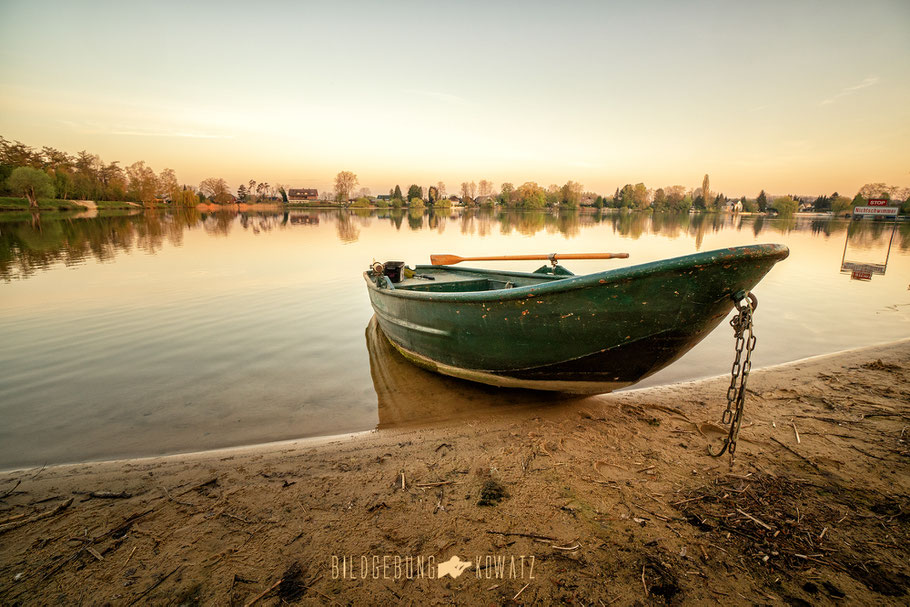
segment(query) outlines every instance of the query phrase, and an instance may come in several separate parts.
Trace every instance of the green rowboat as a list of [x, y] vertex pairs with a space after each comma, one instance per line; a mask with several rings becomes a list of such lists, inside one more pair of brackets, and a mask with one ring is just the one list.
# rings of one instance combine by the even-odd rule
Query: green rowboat
[[766, 244], [722, 249], [579, 276], [557, 265], [530, 273], [436, 266], [416, 266], [416, 276], [393, 283], [388, 276], [370, 271], [363, 273], [377, 321], [392, 345], [413, 363], [443, 374], [492, 385], [578, 393], [606, 393], [635, 383], [675, 361], [710, 333], [732, 309], [735, 298], [746, 294], [790, 251], [784, 245]]

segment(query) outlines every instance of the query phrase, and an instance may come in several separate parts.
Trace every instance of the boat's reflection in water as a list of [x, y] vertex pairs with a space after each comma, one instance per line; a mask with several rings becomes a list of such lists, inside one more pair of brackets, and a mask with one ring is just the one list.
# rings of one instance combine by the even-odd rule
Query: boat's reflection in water
[[485, 414], [501, 414], [526, 413], [534, 408], [546, 407], [550, 412], [555, 407], [573, 406], [589, 397], [551, 392], [500, 388], [453, 378], [425, 370], [409, 362], [390, 344], [374, 316], [365, 330], [366, 343], [369, 354], [371, 376], [378, 399], [378, 429], [403, 425], [420, 424], [467, 417], [477, 418]]

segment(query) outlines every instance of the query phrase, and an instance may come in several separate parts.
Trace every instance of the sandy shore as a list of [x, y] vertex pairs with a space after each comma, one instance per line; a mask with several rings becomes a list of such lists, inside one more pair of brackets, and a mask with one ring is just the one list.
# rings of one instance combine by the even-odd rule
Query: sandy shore
[[[517, 405], [475, 415], [465, 401], [460, 418], [430, 425], [405, 424], [343, 439], [138, 460], [52, 467], [0, 474], [0, 603], [5, 604], [502, 604], [830, 604], [844, 599], [861, 604], [907, 604], [910, 584], [910, 340], [809, 360], [753, 373], [736, 464], [706, 455], [707, 444], [719, 445], [719, 422], [728, 380], [719, 379], [596, 397], [542, 403], [526, 393], [502, 392]], [[381, 418], [408, 422], [393, 411], [406, 400], [432, 400], [421, 389], [422, 370], [413, 371], [410, 391], [394, 384], [380, 401]]]

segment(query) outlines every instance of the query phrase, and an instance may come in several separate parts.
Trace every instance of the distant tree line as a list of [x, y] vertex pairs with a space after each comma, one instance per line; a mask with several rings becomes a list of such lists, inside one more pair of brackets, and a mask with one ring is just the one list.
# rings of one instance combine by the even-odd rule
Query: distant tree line
[[109, 201], [129, 201], [149, 204], [161, 199], [189, 204], [198, 201], [195, 188], [180, 184], [173, 169], [166, 168], [157, 173], [142, 160], [122, 168], [119, 161], [105, 162], [97, 155], [83, 150], [74, 155], [46, 146], [39, 149], [0, 137], [0, 192], [5, 195], [26, 195], [31, 206], [37, 206], [37, 198], [52, 198]]
[[197, 186], [180, 183], [174, 171], [168, 167], [156, 172], [141, 159], [125, 167], [120, 167], [120, 161], [104, 162], [100, 156], [83, 150], [74, 155], [46, 146], [39, 149], [0, 136], [0, 195], [25, 196], [31, 206], [37, 207], [39, 198], [134, 202], [148, 205], [160, 202], [193, 205], [207, 201], [226, 203], [238, 201], [253, 202], [268, 200], [287, 200], [286, 186], [279, 184], [273, 187], [266, 182], [257, 183], [254, 179], [240, 186], [236, 198], [223, 178], [214, 177], [205, 179]]
[[[427, 187], [411, 184], [404, 195], [399, 184], [389, 191], [389, 201], [371, 199], [369, 188], [360, 188], [356, 201], [359, 206], [382, 205], [421, 207], [450, 206], [455, 199], [468, 207], [500, 205], [507, 208], [528, 209], [593, 207], [643, 210], [686, 212], [693, 208], [700, 211], [722, 211], [728, 209], [765, 213], [773, 210], [781, 214], [793, 213], [805, 207], [838, 215], [847, 213], [855, 206], [865, 205], [869, 198], [883, 198], [892, 202], [905, 214], [910, 213], [910, 189], [879, 183], [866, 184], [851, 198], [837, 193], [821, 195], [811, 200], [791, 195], [771, 198], [763, 189], [755, 199], [745, 198], [733, 199], [711, 191], [709, 177], [706, 173], [699, 188], [689, 189], [679, 184], [650, 190], [644, 183], [626, 184], [611, 196], [603, 196], [585, 190], [580, 183], [569, 181], [562, 185], [552, 184], [546, 188], [530, 181], [517, 186], [509, 182], [502, 183], [497, 191], [494, 182], [484, 179], [460, 183], [460, 196], [447, 197], [445, 184], [441, 181]], [[136, 202], [145, 205], [163, 202], [191, 205], [207, 201], [218, 203], [275, 201], [288, 202], [287, 185], [253, 181], [240, 184], [234, 195], [224, 178], [209, 177], [196, 186], [180, 183], [173, 169], [165, 168], [157, 173], [141, 159], [123, 168], [119, 161], [105, 162], [97, 155], [83, 150], [74, 155], [46, 146], [39, 149], [0, 136], [0, 195], [24, 196], [34, 208], [42, 198]], [[350, 200], [358, 183], [357, 175], [348, 170], [336, 174], [334, 192], [324, 194], [344, 203]]]
[[[900, 188], [882, 183], [864, 185], [853, 199], [837, 194], [823, 195], [813, 199], [791, 195], [771, 197], [764, 189], [754, 198], [729, 198], [724, 194], [711, 191], [709, 175], [705, 174], [701, 186], [691, 189], [681, 185], [666, 186], [652, 190], [643, 183], [628, 184], [616, 189], [612, 196], [605, 196], [586, 191], [580, 183], [570, 181], [561, 186], [553, 184], [545, 188], [534, 182], [526, 182], [518, 186], [508, 182], [502, 183], [497, 191], [494, 183], [487, 180], [460, 183], [460, 196], [451, 197], [468, 207], [500, 205], [507, 208], [529, 209], [593, 207], [665, 212], [688, 212], [691, 208], [698, 211], [717, 212], [729, 210], [787, 215], [798, 212], [802, 207], [821, 212], [832, 211], [836, 216], [848, 212], [855, 206], [865, 205], [869, 197], [876, 197], [897, 200], [902, 213], [910, 213], [910, 188]], [[423, 187], [416, 184], [409, 185], [405, 196], [399, 184], [389, 190], [388, 203], [384, 199], [375, 201], [380, 206], [426, 206], [451, 205], [451, 199], [446, 199], [445, 184], [439, 181], [435, 186], [428, 186], [425, 197]]]

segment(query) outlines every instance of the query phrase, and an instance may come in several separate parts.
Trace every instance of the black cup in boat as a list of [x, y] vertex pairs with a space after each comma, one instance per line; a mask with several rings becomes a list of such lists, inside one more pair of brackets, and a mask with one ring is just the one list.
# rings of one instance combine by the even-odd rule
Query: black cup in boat
[[403, 261], [388, 261], [383, 264], [384, 268], [384, 274], [394, 283], [399, 283], [402, 279], [402, 271], [405, 264]]

